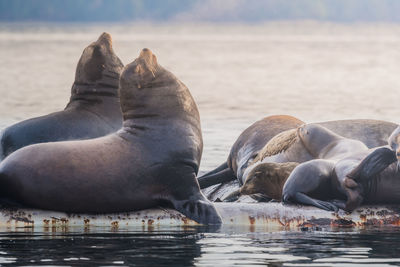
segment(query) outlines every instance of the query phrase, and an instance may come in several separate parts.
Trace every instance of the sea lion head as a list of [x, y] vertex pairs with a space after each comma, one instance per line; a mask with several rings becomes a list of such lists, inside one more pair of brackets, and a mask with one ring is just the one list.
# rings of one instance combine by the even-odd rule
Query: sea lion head
[[393, 131], [388, 140], [388, 143], [391, 148], [396, 154], [397, 160], [398, 160], [398, 164], [400, 164], [400, 126]]
[[140, 90], [150, 86], [159, 78], [162, 72], [162, 68], [157, 61], [157, 57], [153, 54], [151, 50], [145, 47], [140, 53], [139, 57], [134, 60], [133, 62], [126, 66], [122, 80], [125, 84], [129, 83], [130, 88], [135, 87], [136, 91], [140, 91]]
[[263, 163], [259, 164], [252, 169], [248, 175], [244, 184], [240, 189], [240, 194], [247, 195], [260, 193], [272, 199], [281, 200], [282, 196], [282, 192], [283, 186], [292, 171], [299, 163], [289, 162], [287, 163]]
[[[363, 201], [364, 197], [363, 196], [365, 193], [365, 185], [356, 181], [350, 177], [345, 177], [344, 181], [343, 182], [343, 188], [346, 195], [347, 199], [344, 209], [349, 212], [351, 212], [361, 205]], [[370, 184], [367, 188], [372, 186]]]
[[[123, 65], [121, 61], [114, 52], [112, 46], [112, 39], [110, 34], [104, 32], [100, 36], [97, 41], [92, 43], [85, 48], [77, 65], [75, 77], [75, 85], [94, 87], [93, 86], [118, 88], [120, 74], [123, 68]], [[72, 92], [79, 94], [79, 89], [77, 87], [78, 92]]]
[[135, 59], [132, 63], [126, 65], [121, 75], [120, 82], [120, 99], [122, 112], [125, 120], [129, 119], [131, 115], [135, 117], [142, 113], [146, 113], [151, 112], [155, 114], [155, 109], [160, 108], [161, 103], [156, 103], [162, 101], [163, 92], [159, 91], [159, 87], [168, 86], [170, 79], [162, 79], [163, 73], [167, 72], [157, 63], [157, 58], [150, 49], [144, 48], [140, 53], [139, 57]]
[[181, 82], [171, 73], [158, 64], [157, 58], [150, 49], [144, 48], [140, 53], [139, 57], [135, 59], [132, 63], [126, 65], [121, 75], [120, 82], [120, 96], [121, 108], [123, 113], [124, 121], [131, 119], [155, 117], [160, 118], [171, 117], [185, 119], [193, 118], [196, 124], [199, 119], [196, 105], [186, 86]]
[[307, 150], [310, 154], [316, 157], [322, 152], [324, 148], [340, 137], [334, 133], [326, 128], [317, 124], [304, 124], [298, 128], [297, 132], [300, 139]]

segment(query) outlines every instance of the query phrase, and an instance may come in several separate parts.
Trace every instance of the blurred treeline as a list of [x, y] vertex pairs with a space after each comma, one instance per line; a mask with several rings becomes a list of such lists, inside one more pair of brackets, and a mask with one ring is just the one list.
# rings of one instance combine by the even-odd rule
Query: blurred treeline
[[167, 20], [174, 14], [178, 13], [191, 8], [196, 1], [194, 0], [0, 0], [0, 20], [7, 21], [19, 21], [23, 20], [34, 21], [108, 21], [145, 20]]
[[175, 20], [186, 21], [214, 21], [229, 22], [244, 21], [253, 22], [273, 20], [309, 19], [314, 20], [341, 21], [389, 21], [396, 22], [400, 21], [400, 0], [0, 0], [0, 21], [112, 21], [131, 21], [138, 20], [161, 21]]

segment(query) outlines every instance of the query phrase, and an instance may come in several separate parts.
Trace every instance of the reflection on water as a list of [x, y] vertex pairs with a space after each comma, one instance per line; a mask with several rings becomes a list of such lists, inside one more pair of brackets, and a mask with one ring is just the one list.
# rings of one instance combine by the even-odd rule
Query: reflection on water
[[240, 229], [232, 228], [222, 229], [215, 231], [200, 228], [178, 229], [170, 228], [151, 231], [141, 231], [140, 229], [116, 230], [111, 231], [103, 229], [81, 231], [77, 230], [66, 232], [49, 233], [32, 232], [4, 233], [0, 234], [0, 265], [62, 265], [66, 266], [77, 265], [107, 265], [122, 266], [143, 265], [158, 266], [162, 265], [183, 266], [237, 266], [256, 265], [283, 266], [348, 266], [363, 266], [368, 263], [368, 266], [392, 266], [400, 264], [400, 249], [398, 245], [400, 241], [400, 233], [395, 229], [371, 229], [358, 231], [306, 232], [244, 232]]

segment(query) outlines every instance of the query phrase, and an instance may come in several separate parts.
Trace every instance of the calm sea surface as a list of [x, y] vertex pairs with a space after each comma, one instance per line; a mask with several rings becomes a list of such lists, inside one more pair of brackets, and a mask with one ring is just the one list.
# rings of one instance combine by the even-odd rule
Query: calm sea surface
[[[230, 147], [243, 129], [264, 116], [276, 114], [290, 114], [308, 122], [352, 118], [371, 118], [399, 122], [400, 114], [400, 25], [374, 24], [322, 24], [303, 22], [299, 23], [270, 23], [263, 25], [192, 25], [98, 24], [92, 25], [0, 24], [0, 129], [21, 120], [63, 109], [68, 101], [76, 64], [84, 48], [104, 31], [112, 33], [115, 51], [126, 65], [135, 59], [142, 48], [149, 47], [157, 56], [160, 64], [172, 71], [189, 87], [198, 105], [202, 121], [204, 148], [201, 171], [207, 171], [226, 160]], [[400, 264], [400, 231], [395, 228], [358, 230], [346, 232], [329, 231], [307, 232], [267, 232], [254, 230], [223, 228], [218, 230], [200, 229], [169, 229], [146, 231], [140, 229], [118, 230], [102, 229], [86, 231], [45, 233], [36, 232], [0, 233], [0, 265], [136, 265], [200, 265], [220, 266], [261, 264], [275, 266], [329, 266], [333, 265], [384, 266]]]

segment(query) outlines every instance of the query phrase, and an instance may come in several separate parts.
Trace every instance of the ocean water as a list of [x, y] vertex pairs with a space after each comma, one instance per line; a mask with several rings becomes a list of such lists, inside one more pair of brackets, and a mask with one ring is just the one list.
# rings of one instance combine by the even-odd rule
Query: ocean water
[[400, 266], [400, 249], [398, 245], [400, 241], [400, 232], [395, 229], [365, 229], [356, 231], [352, 230], [348, 231], [338, 230], [307, 232], [295, 232], [285, 231], [267, 232], [255, 230], [246, 232], [242, 229], [230, 228], [215, 230], [204, 228], [192, 228], [180, 229], [168, 228], [149, 231], [144, 231], [140, 229], [114, 230], [100, 229], [48, 232], [10, 232], [0, 233], [0, 265], [33, 266], [163, 266], [252, 266], [257, 265], [274, 266]]
[[[76, 64], [84, 48], [104, 31], [112, 33], [114, 50], [125, 64], [133, 61], [144, 47], [150, 48], [157, 56], [159, 63], [174, 73], [188, 86], [198, 105], [201, 117], [204, 145], [201, 172], [211, 169], [226, 160], [230, 147], [241, 132], [252, 123], [268, 115], [289, 114], [308, 122], [356, 118], [369, 118], [398, 122], [400, 115], [399, 101], [400, 75], [400, 25], [382, 24], [338, 24], [307, 22], [274, 22], [261, 25], [185, 24], [160, 25], [138, 24], [0, 24], [0, 129], [21, 120], [63, 109], [68, 101]], [[86, 231], [69, 231], [52, 233], [30, 232], [5, 232], [0, 234], [0, 265], [77, 265], [81, 264], [104, 265], [158, 265], [169, 264], [176, 266], [239, 265], [302, 266], [330, 266], [334, 264], [361, 266], [400, 265], [399, 248], [400, 235], [397, 228], [351, 230], [344, 232], [337, 230], [310, 232], [278, 232], [250, 231], [246, 229], [212, 229], [194, 228], [145, 231], [138, 229], [118, 230], [105, 229]]]

